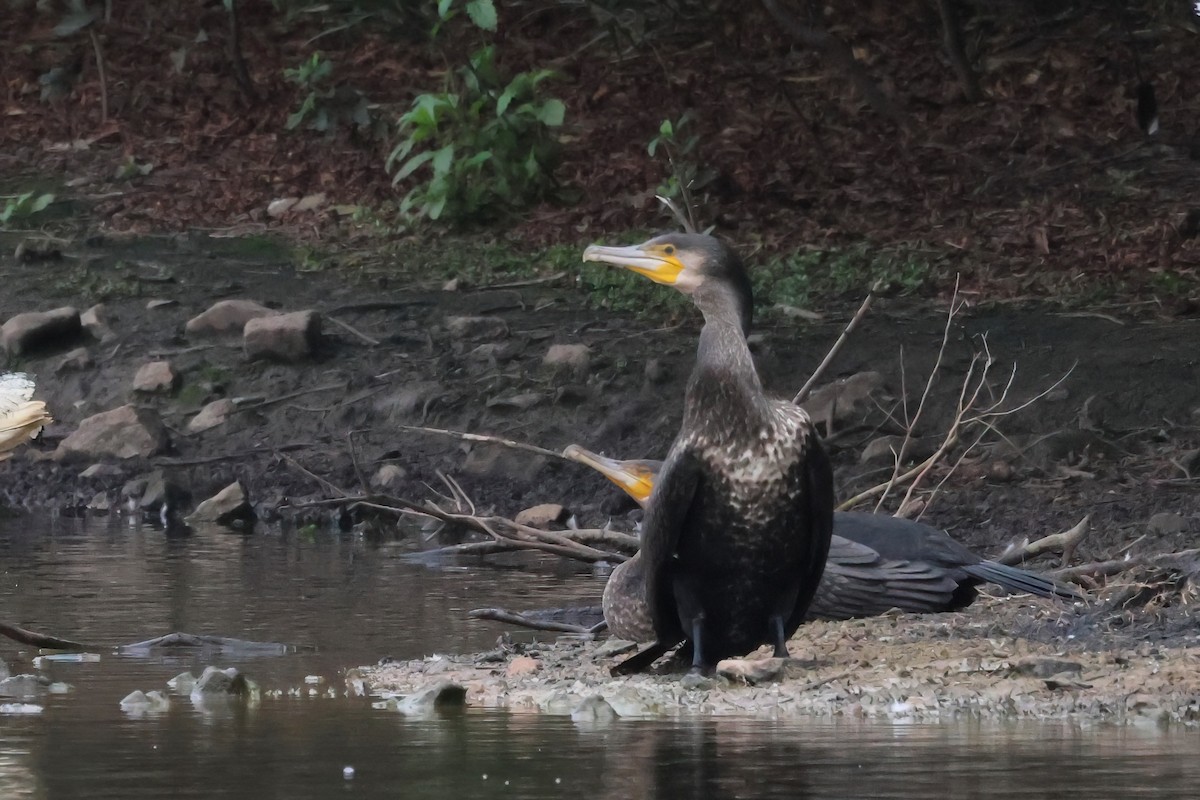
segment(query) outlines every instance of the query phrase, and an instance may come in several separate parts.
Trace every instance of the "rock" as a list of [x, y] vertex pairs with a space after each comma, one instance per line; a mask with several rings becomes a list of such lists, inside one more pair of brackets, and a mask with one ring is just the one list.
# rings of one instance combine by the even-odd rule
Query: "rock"
[[178, 386], [180, 379], [179, 375], [169, 361], [152, 361], [141, 366], [134, 377], [133, 386], [134, 391], [146, 393], [159, 393], [168, 394], [173, 392]]
[[147, 302], [146, 309], [151, 311], [159, 309], [177, 306], [179, 302], [173, 299], [152, 299]]
[[584, 380], [588, 375], [591, 363], [590, 359], [591, 353], [590, 348], [583, 344], [555, 344], [550, 347], [543, 359], [542, 365], [557, 374], [568, 374], [576, 380]]
[[245, 324], [243, 342], [246, 355], [252, 359], [261, 358], [287, 362], [297, 362], [308, 358], [319, 341], [321, 333], [321, 317], [316, 311], [307, 310], [252, 319]]
[[111, 340], [115, 335], [111, 328], [108, 316], [108, 308], [103, 304], [96, 304], [84, 312], [80, 318], [82, 327], [90, 336], [99, 341], [104, 342]]
[[100, 479], [104, 480], [120, 478], [124, 473], [120, 466], [109, 464], [97, 463], [90, 466], [81, 472], [79, 477], [83, 479]]
[[106, 492], [102, 491], [97, 493], [87, 505], [87, 509], [102, 514], [107, 514], [111, 509], [112, 503]]
[[37, 675], [23, 674], [0, 679], [0, 697], [30, 698], [38, 696], [49, 684], [49, 680]]
[[690, 691], [703, 690], [707, 690], [712, 688], [714, 684], [712, 679], [696, 672], [688, 672], [679, 681], [680, 688]]
[[79, 458], [94, 459], [108, 457], [122, 459], [152, 456], [164, 450], [168, 444], [167, 434], [156, 412], [150, 409], [126, 405], [121, 407], [94, 415], [83, 420], [77, 429], [59, 444], [57, 456], [61, 458]]
[[428, 408], [448, 392], [445, 386], [435, 381], [415, 381], [404, 386], [395, 391], [384, 396], [375, 403], [375, 410], [386, 417], [389, 422], [402, 422], [411, 418], [424, 416]]
[[571, 515], [561, 504], [546, 503], [521, 510], [514, 519], [516, 523], [544, 530], [549, 530], [553, 528], [561, 528]]
[[63, 347], [78, 340], [83, 332], [79, 311], [71, 306], [44, 312], [29, 312], [18, 314], [8, 319], [0, 329], [0, 344], [11, 356], [23, 355], [35, 350]]
[[510, 361], [521, 353], [521, 346], [518, 342], [509, 341], [507, 342], [489, 342], [478, 345], [467, 354], [467, 360], [472, 363], [493, 365]]
[[198, 680], [194, 674], [189, 671], [178, 674], [167, 681], [167, 686], [177, 693], [182, 694], [190, 694]]
[[247, 697], [252, 694], [254, 687], [236, 668], [232, 667], [223, 670], [209, 665], [196, 681], [189, 694], [194, 701], [200, 699], [219, 696], [238, 697]]
[[769, 682], [778, 679], [785, 669], [787, 659], [774, 657], [759, 659], [726, 659], [719, 662], [716, 667], [717, 674], [734, 681], [738, 681], [753, 685]]
[[94, 362], [89, 351], [85, 347], [81, 347], [72, 350], [64, 355], [55, 368], [55, 372], [59, 374], [66, 372], [77, 371], [83, 371], [92, 367]]
[[302, 197], [292, 208], [293, 211], [302, 212], [315, 210], [322, 206], [326, 203], [326, 195], [323, 193], [315, 193]]
[[415, 715], [428, 714], [434, 711], [465, 706], [466, 688], [458, 684], [450, 682], [446, 682], [425, 689], [403, 698], [396, 703], [396, 710], [407, 715]]
[[120, 701], [120, 708], [127, 713], [137, 716], [148, 713], [160, 713], [170, 710], [170, 699], [158, 691], [152, 691], [145, 693], [140, 690], [135, 690]]
[[882, 400], [885, 393], [885, 382], [881, 372], [867, 371], [828, 384], [813, 392], [803, 406], [815, 422], [824, 423], [827, 436], [846, 424], [857, 422], [877, 407], [877, 400]]
[[187, 523], [208, 522], [235, 527], [241, 527], [246, 524], [252, 524], [256, 517], [254, 510], [247, 497], [245, 490], [240, 481], [235, 481], [215, 495], [199, 504], [193, 513], [186, 518]]
[[1147, 523], [1147, 527], [1150, 533], [1162, 535], [1173, 535], [1185, 532], [1188, 526], [1185, 518], [1178, 513], [1170, 512], [1158, 512], [1151, 516]]
[[254, 301], [240, 299], [218, 301], [199, 315], [189, 320], [184, 327], [188, 336], [216, 336], [232, 334], [241, 335], [248, 321], [274, 315], [278, 313]]
[[515, 656], [508, 664], [505, 670], [505, 675], [510, 678], [531, 675], [541, 669], [541, 664], [537, 659], [527, 656]]
[[145, 478], [145, 485], [138, 501], [138, 507], [141, 511], [152, 514], [159, 514], [165, 505], [170, 512], [190, 505], [191, 499], [191, 492], [180, 484], [166, 476], [162, 470], [153, 473]]
[[392, 464], [384, 464], [377, 471], [370, 481], [373, 487], [386, 490], [393, 489], [398, 489], [402, 487], [407, 476], [406, 470], [398, 465]]
[[228, 418], [236, 409], [235, 403], [231, 399], [223, 398], [209, 403], [202, 408], [188, 423], [187, 428], [188, 433], [199, 433], [224, 424]]
[[267, 213], [269, 217], [276, 218], [281, 217], [288, 212], [299, 202], [299, 198], [293, 197], [278, 198], [270, 202], [267, 207]]
[[507, 324], [502, 318], [495, 316], [450, 316], [445, 319], [445, 326], [450, 335], [456, 338], [473, 340], [506, 338], [510, 333]]
[[598, 695], [593, 695], [584, 699], [570, 714], [572, 720], [576, 722], [610, 722], [618, 716], [612, 706], [602, 697]]

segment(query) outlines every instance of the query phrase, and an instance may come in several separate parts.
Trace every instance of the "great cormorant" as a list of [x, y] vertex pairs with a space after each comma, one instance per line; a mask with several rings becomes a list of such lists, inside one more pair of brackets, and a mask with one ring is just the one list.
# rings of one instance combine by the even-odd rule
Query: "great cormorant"
[[[707, 234], [669, 234], [631, 247], [588, 246], [583, 259], [621, 266], [691, 296], [704, 317], [696, 361], [685, 395], [683, 422], [660, 473], [643, 522], [641, 557], [655, 643], [647, 653], [661, 652], [686, 640], [691, 647], [693, 669], [708, 669], [724, 658], [741, 656], [768, 642], [777, 656], [787, 656], [786, 641], [802, 622], [821, 578], [830, 544], [834, 498], [831, 466], [807, 413], [792, 403], [769, 398], [763, 391], [745, 336], [752, 312], [750, 281], [739, 258], [726, 244]], [[650, 663], [636, 655], [626, 663], [627, 671]]]

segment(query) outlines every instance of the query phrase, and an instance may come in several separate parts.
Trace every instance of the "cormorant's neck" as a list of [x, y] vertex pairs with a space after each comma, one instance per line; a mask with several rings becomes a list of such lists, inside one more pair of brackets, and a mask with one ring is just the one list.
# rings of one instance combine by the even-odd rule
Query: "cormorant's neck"
[[693, 296], [704, 316], [705, 324], [700, 336], [696, 363], [688, 386], [685, 407], [685, 425], [710, 429], [719, 428], [732, 433], [743, 424], [758, 425], [766, 411], [765, 395], [744, 334], [743, 302], [735, 293], [723, 286], [708, 287], [700, 286]]

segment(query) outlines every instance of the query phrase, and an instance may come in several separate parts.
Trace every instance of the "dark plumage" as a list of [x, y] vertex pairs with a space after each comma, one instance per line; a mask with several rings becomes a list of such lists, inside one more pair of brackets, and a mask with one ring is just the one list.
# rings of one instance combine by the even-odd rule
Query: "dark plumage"
[[[962, 610], [975, 600], [979, 584], [989, 581], [1011, 591], [1068, 599], [1084, 599], [1073, 588], [1027, 571], [983, 559], [945, 532], [925, 524], [890, 516], [856, 512], [836, 512], [833, 516], [833, 534], [824, 574], [806, 617], [810, 619], [842, 619], [875, 616], [896, 608], [913, 614]], [[613, 634], [639, 642], [654, 638], [644, 591], [644, 569], [639, 555], [618, 566], [604, 588], [603, 612]], [[624, 490], [639, 504], [646, 503], [662, 462], [647, 460], [616, 461], [573, 445], [564, 450], [565, 457], [595, 469]]]
[[[752, 307], [749, 280], [737, 255], [713, 236], [671, 233], [634, 247], [588, 247], [584, 259], [617, 264], [690, 295], [704, 316], [696, 363], [686, 391], [683, 422], [655, 484], [643, 526], [642, 551], [644, 585], [658, 651], [687, 640], [693, 651], [693, 668], [710, 668], [723, 658], [743, 655], [766, 643], [774, 644], [776, 656], [787, 656], [786, 642], [802, 621], [824, 571], [832, 527], [833, 489], [831, 467], [807, 413], [792, 403], [769, 399], [764, 393], [745, 339]], [[643, 661], [635, 657], [626, 667], [641, 667]]]

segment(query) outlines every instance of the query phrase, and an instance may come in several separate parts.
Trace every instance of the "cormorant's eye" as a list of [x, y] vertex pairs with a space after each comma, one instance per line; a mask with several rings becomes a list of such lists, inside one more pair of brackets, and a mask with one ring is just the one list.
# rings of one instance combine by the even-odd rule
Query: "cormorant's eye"
[[667, 255], [675, 255], [675, 247], [672, 245], [666, 245], [664, 248], [664, 253]]

